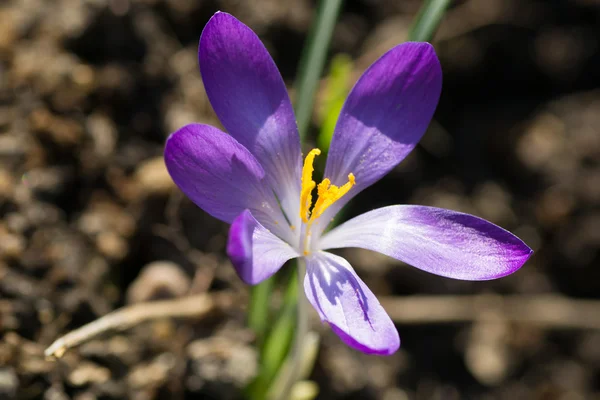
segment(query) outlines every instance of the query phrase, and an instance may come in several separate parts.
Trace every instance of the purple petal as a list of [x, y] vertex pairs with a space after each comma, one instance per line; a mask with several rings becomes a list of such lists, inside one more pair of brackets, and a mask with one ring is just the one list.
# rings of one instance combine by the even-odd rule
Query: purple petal
[[367, 69], [351, 91], [341, 111], [331, 143], [324, 176], [331, 179], [332, 183], [338, 186], [345, 183], [349, 173], [353, 173], [356, 179], [356, 184], [348, 194], [330, 208], [322, 221], [329, 221], [342, 206], [358, 193], [384, 176], [408, 155], [420, 140], [430, 122], [436, 108], [441, 91], [442, 81], [442, 71], [433, 47], [428, 43], [408, 42], [392, 48]]
[[297, 252], [284, 242], [265, 228], [254, 218], [249, 210], [245, 210], [234, 220], [230, 228], [227, 246], [227, 253], [241, 279], [246, 283], [254, 285], [268, 278], [278, 271], [287, 260], [298, 257]]
[[210, 19], [203, 31], [199, 47], [199, 61], [201, 74], [208, 97], [217, 115], [227, 131], [255, 155], [265, 170], [268, 182], [276, 193], [289, 217], [299, 217], [298, 205], [301, 161], [300, 141], [293, 111], [284, 82], [273, 60], [258, 37], [251, 29], [229, 14], [218, 12]]
[[449, 210], [424, 206], [398, 205], [377, 209], [355, 217], [323, 236], [320, 243], [321, 249], [348, 247], [356, 247], [374, 250], [407, 263], [425, 271], [438, 275], [463, 280], [486, 280], [499, 278], [511, 274], [520, 268], [532, 254], [532, 250], [520, 239], [506, 230], [478, 217]]
[[394, 353], [399, 348], [400, 340], [395, 326], [377, 299], [364, 283], [356, 274], [348, 262], [341, 257], [325, 252], [319, 252], [306, 257], [307, 271], [304, 282], [305, 293], [309, 301], [317, 311], [322, 321], [327, 321], [335, 333], [348, 345], [365, 353], [370, 354], [388, 355]]
[[231, 222], [245, 209], [251, 209], [262, 224], [275, 231], [282, 237], [291, 237], [291, 232], [271, 191], [266, 188], [262, 180], [264, 172], [261, 166], [248, 150], [229, 135], [211, 126], [199, 124], [189, 124], [174, 133], [167, 139], [164, 158], [167, 168], [174, 181], [185, 194], [202, 209], [211, 215], [226, 222]]

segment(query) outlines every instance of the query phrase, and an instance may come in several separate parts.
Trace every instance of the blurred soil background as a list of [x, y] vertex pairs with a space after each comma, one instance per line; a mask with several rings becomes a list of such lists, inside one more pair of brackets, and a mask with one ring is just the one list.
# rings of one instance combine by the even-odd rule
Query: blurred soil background
[[[0, 11], [0, 399], [89, 400], [136, 399], [235, 399], [257, 370], [252, 332], [245, 328], [247, 289], [238, 279], [224, 254], [227, 226], [201, 212], [173, 186], [162, 161], [163, 144], [169, 132], [192, 121], [219, 124], [206, 97], [197, 67], [197, 43], [204, 24], [216, 10], [228, 11], [253, 28], [265, 42], [289, 86], [293, 85], [301, 52], [317, 4], [312, 0], [3, 0]], [[600, 116], [600, 2], [595, 0], [466, 0], [453, 4], [434, 40], [444, 71], [444, 89], [434, 123], [416, 150], [388, 176], [358, 197], [349, 214], [384, 205], [407, 203], [432, 205], [473, 213], [513, 231], [537, 252], [518, 273], [497, 281], [471, 283], [433, 276], [368, 251], [350, 250], [343, 252], [395, 319], [403, 342], [400, 352], [388, 358], [365, 356], [343, 345], [332, 332], [324, 327], [320, 354], [312, 377], [321, 387], [320, 399], [600, 399]], [[383, 52], [404, 40], [420, 0], [346, 0], [335, 31], [330, 56], [344, 52], [354, 59], [355, 78]], [[175, 298], [203, 292], [232, 294], [232, 306], [199, 318], [157, 320], [95, 339], [69, 352], [58, 361], [46, 361], [42, 351], [57, 337], [124, 305], [155, 299]], [[317, 103], [312, 133], [320, 124]]]

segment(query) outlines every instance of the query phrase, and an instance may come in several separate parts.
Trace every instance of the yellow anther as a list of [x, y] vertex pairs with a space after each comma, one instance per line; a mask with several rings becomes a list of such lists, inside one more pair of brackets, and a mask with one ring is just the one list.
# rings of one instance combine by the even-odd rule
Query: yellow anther
[[329, 207], [346, 194], [355, 184], [355, 177], [351, 172], [348, 176], [348, 182], [340, 187], [330, 184], [330, 180], [326, 178], [318, 185], [318, 199], [312, 211], [311, 217], [311, 221], [320, 217], [325, 211]]
[[300, 215], [304, 223], [309, 223], [319, 218], [325, 211], [329, 207], [346, 194], [355, 184], [355, 177], [351, 172], [348, 176], [348, 182], [340, 187], [331, 184], [330, 179], [326, 178], [318, 185], [317, 190], [318, 198], [311, 214], [310, 209], [312, 202], [312, 196], [311, 192], [315, 188], [316, 184], [312, 179], [314, 158], [322, 152], [318, 149], [314, 149], [310, 151], [305, 160], [302, 173], [300, 204]]
[[314, 149], [310, 151], [305, 160], [302, 171], [301, 184], [300, 207], [300, 215], [304, 223], [308, 223], [309, 214], [309, 210], [312, 203], [312, 196], [311, 191], [315, 188], [316, 184], [312, 179], [312, 175], [314, 170], [313, 164], [316, 156], [321, 154], [320, 149]]

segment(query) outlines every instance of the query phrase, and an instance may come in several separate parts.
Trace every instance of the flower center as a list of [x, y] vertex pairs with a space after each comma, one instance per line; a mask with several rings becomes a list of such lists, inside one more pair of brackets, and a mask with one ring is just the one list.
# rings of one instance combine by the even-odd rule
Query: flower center
[[[304, 254], [307, 255], [309, 242], [308, 237], [310, 234], [310, 228], [313, 222], [319, 218], [328, 208], [347, 193], [355, 183], [355, 177], [351, 172], [348, 176], [348, 182], [339, 187], [331, 184], [330, 179], [326, 178], [318, 185], [313, 181], [312, 176], [314, 169], [313, 165], [315, 157], [321, 154], [320, 150], [317, 148], [310, 151], [305, 159], [302, 171], [301, 183], [300, 206], [300, 216], [306, 225], [307, 223]], [[312, 190], [317, 186], [317, 199], [311, 211], [312, 201]]]

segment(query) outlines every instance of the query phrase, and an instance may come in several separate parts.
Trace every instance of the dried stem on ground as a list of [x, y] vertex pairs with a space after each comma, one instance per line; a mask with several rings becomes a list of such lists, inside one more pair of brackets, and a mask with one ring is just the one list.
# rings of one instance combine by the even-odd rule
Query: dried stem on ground
[[[469, 322], [487, 318], [501, 318], [510, 322], [532, 324], [548, 328], [571, 329], [600, 329], [600, 301], [571, 299], [553, 295], [527, 296], [467, 295], [465, 296], [425, 296], [403, 297], [381, 297], [381, 303], [395, 322], [409, 324]], [[44, 352], [47, 357], [60, 358], [69, 349], [79, 345], [109, 330], [124, 330], [142, 322], [153, 319], [168, 318], [202, 317], [219, 308], [227, 308], [233, 305], [233, 296], [230, 292], [218, 294], [201, 294], [173, 300], [142, 303], [125, 307], [108, 314], [63, 336], [51, 344]]]
[[600, 329], [600, 301], [570, 299], [562, 296], [550, 295], [528, 296], [517, 295], [507, 296], [489, 295], [440, 296], [388, 297], [380, 297], [381, 304], [388, 312], [393, 321], [405, 324], [445, 323], [464, 322], [499, 317], [509, 322], [532, 324], [548, 328], [573, 329]]
[[163, 318], [179, 318], [186, 317], [199, 318], [207, 315], [217, 309], [230, 307], [233, 303], [233, 295], [229, 293], [221, 293], [219, 294], [202, 294], [171, 300], [159, 301], [135, 304], [121, 308], [77, 329], [70, 332], [53, 342], [44, 352], [46, 357], [59, 358], [63, 356], [66, 351], [83, 343], [105, 332], [112, 330], [124, 330], [148, 320]]

